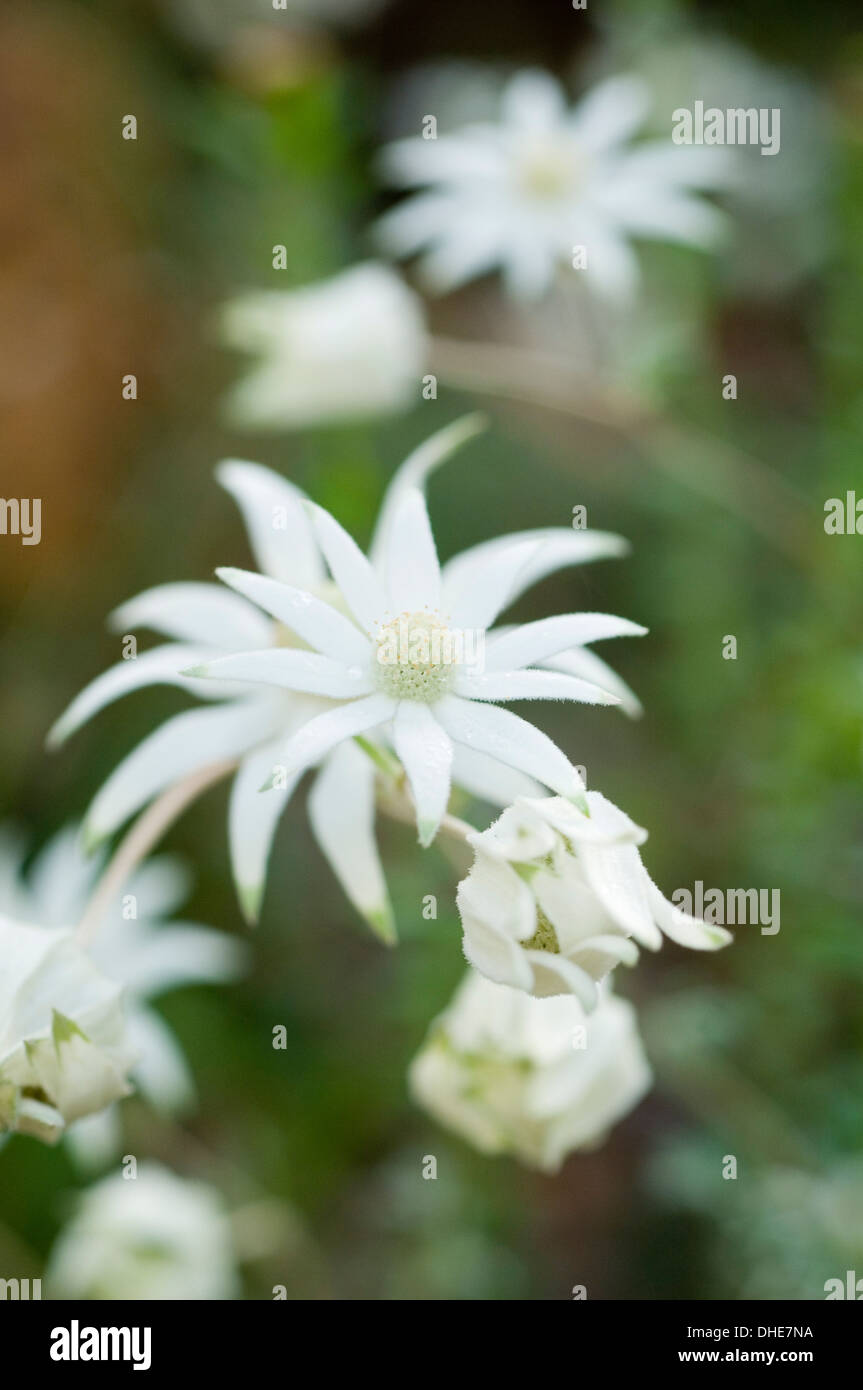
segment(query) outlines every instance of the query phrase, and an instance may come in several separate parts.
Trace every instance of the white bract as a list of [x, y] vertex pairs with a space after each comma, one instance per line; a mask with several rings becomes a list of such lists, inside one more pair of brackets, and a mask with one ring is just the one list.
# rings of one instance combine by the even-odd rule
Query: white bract
[[631, 296], [638, 281], [638, 264], [628, 240], [633, 237], [657, 238], [702, 247], [714, 246], [724, 226], [720, 213], [693, 191], [714, 186], [724, 177], [724, 151], [674, 145], [671, 139], [630, 144], [632, 136], [643, 124], [649, 103], [648, 85], [636, 76], [619, 76], [600, 83], [571, 111], [561, 87], [548, 73], [529, 69], [514, 76], [504, 90], [499, 123], [477, 123], [434, 139], [414, 137], [394, 142], [384, 150], [381, 163], [384, 179], [400, 187], [427, 189], [386, 213], [379, 223], [379, 243], [388, 254], [408, 257], [426, 248], [420, 271], [430, 288], [443, 293], [499, 267], [510, 292], [519, 298], [537, 298], [549, 290], [559, 266], [573, 266], [576, 248], [585, 248], [587, 265], [578, 269], [599, 292], [615, 299]]
[[592, 552], [590, 533], [542, 531], [501, 538], [455, 559], [442, 574], [422, 491], [404, 476], [384, 511], [372, 563], [331, 515], [319, 507], [308, 507], [319, 543], [348, 615], [305, 588], [246, 571], [224, 568], [217, 573], [235, 591], [302, 638], [308, 649], [265, 647], [189, 667], [185, 675], [271, 686], [340, 703], [303, 724], [280, 748], [267, 783], [271, 786], [293, 785], [304, 771], [350, 740], [376, 732], [391, 742], [406, 774], [415, 803], [420, 843], [430, 844], [448, 807], [456, 750], [526, 776], [568, 798], [579, 798], [584, 790], [580, 775], [560, 749], [532, 724], [497, 704], [517, 700], [565, 700], [601, 704], [619, 703], [616, 695], [569, 671], [544, 669], [544, 664], [598, 639], [641, 634], [646, 630], [625, 619], [597, 613], [559, 615], [496, 633], [491, 630], [500, 612], [541, 575]]
[[99, 1111], [131, 1091], [127, 1075], [134, 1059], [125, 1032], [120, 985], [102, 975], [76, 942], [71, 931], [25, 924], [0, 916], [0, 1133], [16, 1131], [55, 1143], [68, 1124]]
[[115, 1173], [84, 1191], [78, 1211], [56, 1241], [46, 1274], [46, 1284], [53, 1298], [108, 1300], [228, 1300], [239, 1296], [239, 1279], [229, 1217], [218, 1192], [201, 1182], [180, 1178], [156, 1162], [139, 1163], [134, 1179]]
[[[149, 590], [121, 606], [111, 617], [112, 628], [124, 634], [141, 625], [159, 631], [171, 640], [111, 668], [80, 692], [52, 729], [49, 740], [56, 747], [104, 706], [133, 691], [158, 683], [174, 685], [214, 704], [172, 716], [120, 763], [97, 794], [84, 820], [87, 841], [97, 844], [168, 787], [225, 759], [238, 760], [229, 803], [229, 834], [232, 868], [240, 902], [248, 921], [258, 916], [274, 832], [293, 789], [292, 783], [264, 798], [257, 792], [287, 734], [333, 701], [228, 683], [196, 680], [179, 675], [182, 669], [223, 653], [297, 641], [289, 630], [268, 620], [257, 607], [214, 583], [168, 583]], [[231, 460], [219, 465], [218, 480], [236, 499], [245, 519], [256, 560], [265, 574], [315, 589], [325, 587], [326, 576], [298, 488], [271, 471], [253, 463]], [[353, 841], [333, 867], [352, 887], [352, 899], [385, 936], [391, 932], [389, 905], [372, 833], [374, 767], [353, 747], [327, 763], [316, 788], [315, 832], [326, 855], [338, 854], [344, 843], [339, 829], [346, 814], [353, 828]]]
[[572, 995], [542, 1000], [493, 982], [472, 971], [464, 979], [449, 1007], [432, 1025], [426, 1041], [410, 1067], [409, 1079], [412, 1096], [432, 1115], [483, 1153], [513, 1155], [529, 1166], [556, 1172], [569, 1152], [599, 1145], [609, 1129], [642, 1099], [652, 1080], [631, 1005], [607, 992], [589, 1019]]
[[573, 993], [588, 1010], [596, 1006], [598, 981], [619, 964], [635, 964], [639, 946], [657, 950], [664, 934], [681, 945], [699, 950], [716, 950], [732, 940], [728, 931], [685, 914], [665, 898], [645, 870], [637, 846], [647, 834], [598, 792], [586, 793], [586, 813], [564, 798], [521, 798], [486, 831], [468, 837], [476, 853], [473, 868], [458, 887], [457, 900], [464, 933], [463, 946], [468, 962], [490, 979], [539, 996]]
[[[133, 1074], [136, 1089], [155, 1107], [173, 1114], [192, 1102], [195, 1093], [191, 1073], [176, 1037], [149, 1001], [184, 984], [233, 980], [239, 975], [246, 957], [245, 945], [208, 927], [170, 920], [189, 892], [188, 876], [178, 862], [164, 855], [149, 861], [135, 872], [116, 901], [108, 905], [95, 939], [87, 946], [87, 955], [105, 976], [124, 988], [125, 1037], [136, 1058]], [[103, 867], [103, 856], [84, 856], [76, 827], [67, 827], [46, 844], [24, 875], [25, 841], [9, 826], [0, 827], [0, 912], [49, 928], [70, 929], [80, 920]], [[120, 1137], [117, 1113], [112, 1107], [79, 1122], [67, 1135], [79, 1156], [93, 1163], [116, 1153]]]
[[292, 428], [401, 411], [419, 396], [427, 343], [421, 300], [384, 264], [366, 263], [346, 271], [325, 282], [290, 291], [260, 291], [241, 295], [224, 307], [221, 332], [226, 343], [255, 355], [258, 362], [231, 392], [227, 405], [232, 421], [245, 428]]
[[[262, 576], [246, 576], [257, 587], [268, 582], [283, 597], [278, 608], [290, 621], [271, 620], [252, 602], [215, 584], [165, 583], [130, 600], [112, 614], [111, 627], [123, 634], [138, 626], [153, 627], [170, 641], [118, 664], [86, 686], [53, 727], [48, 741], [56, 747], [105, 705], [126, 694], [160, 682], [216, 702], [212, 707], [186, 711], [168, 720], [121, 762], [95, 797], [84, 822], [88, 842], [99, 843], [167, 787], [228, 757], [239, 760], [229, 806], [229, 836], [234, 879], [246, 918], [257, 919], [275, 830], [301, 771], [264, 796], [258, 790], [277, 764], [288, 737], [313, 717], [336, 708], [336, 698], [275, 688], [271, 682], [214, 679], [213, 658], [250, 650], [259, 663], [263, 648], [276, 658], [284, 648], [307, 661], [300, 608], [285, 601], [294, 591], [309, 593], [312, 610], [324, 595], [346, 607], [327, 571], [299, 488], [254, 462], [228, 461], [219, 466], [218, 479], [239, 503]], [[351, 901], [385, 941], [394, 940], [393, 916], [374, 836], [376, 766], [355, 744], [346, 740], [324, 759], [308, 800], [314, 836]], [[444, 567], [443, 583], [450, 594], [468, 593], [490, 568], [511, 573], [510, 603], [528, 586], [560, 567], [625, 553], [622, 539], [606, 532], [550, 527], [484, 542], [455, 557]], [[429, 474], [483, 426], [476, 417], [466, 417], [429, 438], [402, 464], [386, 493], [372, 549], [373, 565], [381, 569], [392, 523], [405, 495], [422, 486]], [[467, 743], [455, 749], [454, 770], [458, 785], [500, 807], [539, 786]], [[555, 667], [611, 692], [629, 712], [638, 712], [636, 697], [600, 659], [578, 643], [599, 635], [583, 625], [560, 633], [568, 647], [537, 665]], [[180, 675], [190, 665], [208, 669], [207, 680]], [[336, 613], [336, 622], [352, 626]]]

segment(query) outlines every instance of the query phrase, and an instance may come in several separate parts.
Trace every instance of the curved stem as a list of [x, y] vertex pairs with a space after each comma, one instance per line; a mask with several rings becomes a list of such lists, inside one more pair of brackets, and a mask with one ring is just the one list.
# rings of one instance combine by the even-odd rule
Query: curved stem
[[86, 946], [90, 944], [103, 919], [105, 911], [120, 892], [125, 882], [147, 855], [169, 827], [182, 813], [188, 805], [210, 786], [221, 780], [237, 766], [237, 759], [227, 759], [207, 766], [176, 783], [153, 802], [134, 823], [109, 862], [94, 890], [76, 930], [76, 937], [80, 945]]

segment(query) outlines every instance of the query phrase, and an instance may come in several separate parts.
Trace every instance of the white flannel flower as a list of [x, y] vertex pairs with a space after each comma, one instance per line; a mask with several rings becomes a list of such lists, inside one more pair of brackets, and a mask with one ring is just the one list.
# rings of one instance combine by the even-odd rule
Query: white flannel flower
[[130, 1092], [127, 1076], [133, 1060], [124, 1028], [121, 986], [102, 975], [67, 929], [62, 931], [0, 917], [0, 1134], [16, 1131], [55, 1143], [68, 1124], [97, 1112]]
[[[190, 666], [209, 669], [214, 657], [304, 647], [303, 631], [293, 610], [290, 625], [266, 618], [258, 606], [214, 583], [167, 583], [147, 591], [118, 608], [109, 622], [121, 634], [139, 626], [151, 627], [171, 640], [109, 669], [79, 693], [52, 729], [48, 741], [56, 747], [109, 702], [147, 686], [164, 682], [217, 704], [171, 717], [120, 763], [94, 798], [84, 821], [87, 841], [97, 844], [172, 784], [228, 757], [240, 760], [229, 800], [229, 834], [232, 871], [246, 920], [256, 920], [266, 884], [267, 865], [276, 828], [301, 774], [287, 778], [265, 796], [258, 791], [278, 761], [286, 739], [313, 717], [336, 707], [334, 698], [276, 688], [272, 684], [196, 678], [179, 673]], [[323, 759], [308, 801], [312, 833], [351, 902], [386, 942], [395, 940], [393, 917], [375, 838], [375, 765], [355, 744], [347, 740]], [[298, 589], [346, 606], [329, 577], [299, 488], [254, 462], [226, 461], [216, 475], [240, 506], [261, 573], [286, 594]], [[490, 566], [513, 568], [513, 557], [524, 559], [507, 601], [555, 569], [625, 552], [625, 542], [608, 532], [551, 527], [482, 543], [452, 559], [444, 569], [448, 589], [468, 590]], [[430, 473], [483, 426], [476, 417], [468, 417], [440, 430], [413, 452], [397, 472], [384, 499], [372, 553], [376, 568], [383, 564], [384, 539], [404, 495], [421, 486]], [[523, 792], [540, 792], [539, 786], [465, 744], [455, 754], [458, 785], [502, 808]], [[612, 693], [632, 713], [638, 703], [612, 670], [577, 642], [593, 640], [588, 631], [572, 635], [572, 645], [539, 665], [559, 666]]]
[[569, 798], [581, 797], [584, 783], [570, 761], [544, 733], [495, 702], [525, 699], [555, 699], [601, 704], [618, 703], [618, 698], [591, 681], [564, 671], [543, 669], [541, 665], [589, 642], [624, 635], [640, 635], [646, 630], [624, 619], [597, 613], [560, 615], [486, 636], [502, 609], [540, 575], [583, 556], [594, 543], [575, 532], [528, 532], [494, 541], [456, 558], [442, 575], [423, 495], [410, 476], [403, 478], [383, 514], [376, 550], [382, 559], [373, 565], [331, 515], [319, 507], [309, 507], [318, 540], [349, 616], [307, 590], [243, 570], [218, 570], [225, 583], [304, 639], [307, 650], [270, 647], [214, 660], [189, 669], [185, 675], [276, 686], [288, 691], [338, 700], [339, 704], [309, 720], [283, 744], [271, 770], [268, 786], [293, 785], [304, 771], [350, 740], [375, 732], [392, 742], [414, 795], [420, 844], [430, 844], [446, 811], [452, 783], [455, 749], [509, 773], [513, 770]]
[[649, 86], [637, 76], [619, 76], [600, 83], [569, 111], [562, 87], [547, 73], [531, 69], [514, 75], [503, 92], [500, 123], [477, 123], [431, 140], [415, 137], [395, 141], [382, 152], [382, 172], [387, 181], [402, 187], [427, 189], [386, 213], [379, 223], [379, 241], [386, 253], [405, 258], [428, 247], [420, 268], [432, 289], [443, 293], [499, 267], [510, 292], [519, 298], [538, 298], [549, 290], [559, 265], [572, 265], [576, 246], [586, 249], [586, 267], [581, 271], [601, 294], [622, 299], [631, 296], [638, 281], [638, 263], [628, 241], [633, 237], [657, 238], [706, 248], [715, 245], [724, 223], [719, 212], [692, 191], [715, 185], [724, 176], [724, 151], [674, 145], [670, 139], [630, 145], [631, 137], [642, 124], [649, 105]]
[[511, 1154], [529, 1166], [555, 1173], [571, 1151], [595, 1147], [603, 1141], [609, 1129], [639, 1103], [653, 1082], [631, 1005], [606, 991], [589, 1019], [572, 995], [542, 1000], [493, 982], [472, 971], [464, 979], [447, 1009], [435, 1020], [409, 1071], [409, 1083], [414, 1099], [432, 1115], [484, 1154]]
[[[194, 1102], [195, 1089], [191, 1073], [176, 1037], [149, 1001], [172, 989], [191, 983], [217, 983], [237, 978], [246, 959], [246, 945], [208, 927], [170, 920], [189, 892], [188, 875], [177, 861], [162, 855], [146, 863], [135, 872], [114, 904], [109, 905], [95, 938], [87, 947], [87, 954], [99, 971], [123, 989], [126, 1040], [136, 1059], [132, 1073], [135, 1088], [153, 1107], [174, 1114]], [[43, 928], [71, 929], [82, 917], [103, 865], [103, 856], [85, 857], [76, 827], [66, 827], [43, 847], [25, 876], [22, 870], [27, 846], [11, 826], [0, 827], [0, 910], [23, 920], [38, 921]], [[66, 1135], [80, 1159], [94, 1164], [112, 1156], [119, 1148], [120, 1130], [118, 1113], [112, 1106], [77, 1123]]]
[[243, 427], [271, 429], [291, 428], [398, 412], [418, 398], [427, 345], [421, 300], [384, 264], [368, 263], [351, 268], [322, 283], [289, 291], [262, 291], [243, 294], [226, 305], [221, 319], [225, 343], [256, 355], [257, 363], [230, 393], [227, 406], [231, 420]]
[[57, 1239], [46, 1272], [46, 1283], [52, 1298], [100, 1300], [227, 1300], [239, 1297], [239, 1278], [229, 1216], [218, 1192], [204, 1183], [178, 1177], [154, 1161], [139, 1163], [134, 1179], [113, 1173], [84, 1191], [77, 1212]]
[[732, 940], [730, 933], [686, 914], [666, 899], [647, 874], [637, 848], [647, 834], [598, 792], [586, 793], [587, 814], [563, 798], [521, 798], [486, 831], [468, 837], [475, 851], [475, 864], [458, 888], [457, 901], [464, 933], [463, 946], [468, 963], [490, 979], [539, 996], [574, 993], [587, 1010], [596, 1006], [598, 981], [619, 964], [635, 964], [639, 945], [656, 951], [664, 934], [679, 944], [697, 950], [716, 950]]

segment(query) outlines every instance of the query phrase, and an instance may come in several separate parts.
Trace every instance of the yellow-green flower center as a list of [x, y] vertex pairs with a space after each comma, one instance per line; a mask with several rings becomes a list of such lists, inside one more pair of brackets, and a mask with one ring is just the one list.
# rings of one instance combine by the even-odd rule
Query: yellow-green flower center
[[519, 185], [526, 194], [534, 199], [549, 200], [560, 198], [572, 192], [580, 172], [579, 161], [571, 144], [560, 141], [540, 144], [523, 151], [517, 162], [517, 177]]
[[426, 612], [404, 612], [379, 630], [376, 649], [376, 677], [379, 688], [393, 698], [432, 702], [444, 695], [450, 688], [456, 662], [456, 651], [452, 632], [436, 615]]
[[560, 946], [556, 931], [553, 925], [541, 910], [537, 906], [537, 925], [534, 935], [529, 939], [521, 943], [525, 950], [537, 950], [555, 954], [561, 954]]

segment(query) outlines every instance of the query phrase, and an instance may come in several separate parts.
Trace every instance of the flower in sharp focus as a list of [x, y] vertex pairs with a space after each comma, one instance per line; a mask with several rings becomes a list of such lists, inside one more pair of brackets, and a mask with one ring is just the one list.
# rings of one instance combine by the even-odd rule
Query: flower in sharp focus
[[587, 814], [563, 798], [521, 798], [486, 831], [468, 837], [475, 851], [475, 864], [458, 888], [457, 900], [464, 933], [463, 944], [467, 962], [490, 979], [539, 996], [574, 993], [588, 1010], [596, 1005], [598, 981], [619, 964], [635, 964], [639, 946], [658, 950], [663, 933], [682, 946], [705, 951], [721, 948], [733, 939], [728, 931], [689, 916], [666, 899], [647, 874], [637, 848], [647, 834], [597, 791], [586, 793]]
[[115, 1173], [85, 1190], [78, 1210], [55, 1243], [46, 1274], [46, 1284], [53, 1298], [108, 1300], [225, 1300], [239, 1297], [239, 1280], [229, 1218], [218, 1192], [203, 1183], [178, 1177], [157, 1162], [141, 1162], [133, 1179]]
[[[179, 862], [162, 855], [142, 865], [125, 885], [123, 896], [108, 906], [95, 938], [87, 946], [87, 956], [106, 977], [124, 988], [125, 1036], [136, 1060], [131, 1074], [137, 1091], [154, 1107], [173, 1114], [191, 1103], [195, 1093], [191, 1073], [176, 1037], [150, 1003], [153, 998], [185, 984], [226, 982], [240, 975], [246, 956], [245, 944], [211, 928], [169, 920], [188, 894], [188, 877]], [[102, 867], [102, 856], [85, 857], [76, 826], [63, 829], [40, 851], [25, 876], [23, 869], [26, 845], [10, 826], [0, 827], [0, 911], [47, 928], [70, 929], [81, 919]], [[84, 1118], [66, 1132], [69, 1142], [82, 1161], [95, 1164], [113, 1156], [120, 1144], [119, 1119], [113, 1106]]]
[[[83, 689], [54, 725], [48, 740], [55, 748], [105, 706], [128, 693], [164, 682], [214, 704], [175, 715], [161, 726], [120, 763], [96, 795], [84, 819], [87, 842], [98, 844], [167, 787], [229, 757], [239, 760], [229, 804], [229, 839], [233, 875], [245, 917], [253, 922], [259, 913], [274, 834], [300, 774], [263, 796], [258, 791], [278, 760], [288, 736], [316, 715], [333, 709], [333, 698], [276, 688], [273, 684], [187, 677], [179, 673], [190, 666], [204, 667], [220, 656], [304, 646], [299, 627], [268, 619], [257, 605], [217, 584], [169, 582], [138, 595], [113, 612], [110, 626], [122, 634], [144, 625], [162, 633], [169, 641], [113, 666]], [[375, 766], [352, 742], [345, 742], [323, 759], [309, 799], [310, 822], [316, 840], [353, 905], [386, 942], [395, 940], [393, 916], [375, 840]], [[232, 460], [219, 465], [218, 479], [240, 505], [262, 575], [346, 607], [326, 569], [301, 491], [272, 471], [254, 463]], [[490, 568], [509, 566], [513, 579], [507, 602], [555, 569], [625, 553], [625, 541], [609, 532], [549, 527], [481, 543], [448, 561], [442, 576], [446, 595], [468, 592]], [[467, 417], [441, 429], [416, 449], [397, 471], [384, 499], [371, 551], [374, 568], [381, 571], [393, 520], [405, 497], [484, 425], [479, 417]], [[542, 788], [479, 750], [465, 744], [455, 747], [454, 772], [458, 785], [499, 807]], [[556, 667], [609, 691], [629, 712], [637, 712], [637, 700], [610, 668], [578, 642], [593, 639], [583, 627], [564, 650], [537, 665]]]
[[231, 419], [241, 427], [272, 429], [291, 428], [397, 412], [418, 398], [426, 352], [426, 333], [421, 301], [390, 268], [367, 262], [319, 284], [290, 291], [266, 291], [243, 294], [226, 305], [222, 317], [222, 336], [227, 344], [255, 355], [258, 361], [231, 392], [226, 406]]
[[586, 248], [586, 265], [581, 271], [600, 294], [623, 300], [633, 294], [638, 280], [638, 266], [629, 238], [655, 238], [708, 248], [715, 244], [724, 226], [720, 212], [694, 192], [715, 186], [725, 178], [725, 151], [673, 145], [671, 138], [631, 145], [631, 138], [642, 125], [649, 105], [648, 85], [636, 76], [620, 76], [601, 82], [570, 111], [562, 87], [549, 75], [536, 69], [517, 73], [504, 89], [500, 122], [474, 124], [432, 140], [414, 136], [394, 142], [382, 152], [382, 176], [395, 186], [426, 189], [386, 213], [379, 223], [379, 243], [387, 253], [402, 258], [426, 250], [420, 269], [429, 287], [443, 293], [499, 267], [510, 292], [518, 298], [538, 298], [549, 290], [559, 266], [572, 266], [575, 247]]
[[131, 1092], [127, 1074], [134, 1059], [128, 1046], [123, 1015], [121, 986], [105, 977], [90, 960], [69, 930], [57, 930], [0, 917], [0, 957], [4, 963], [0, 977], [0, 1133], [15, 1131], [55, 1143], [68, 1124], [98, 1111]]
[[332, 516], [319, 507], [310, 507], [317, 538], [349, 616], [310, 592], [251, 572], [223, 568], [218, 575], [236, 591], [303, 638], [308, 650], [268, 648], [214, 660], [189, 669], [185, 675], [276, 686], [285, 690], [337, 700], [338, 705], [309, 720], [285, 742], [271, 770], [269, 786], [293, 785], [303, 772], [349, 740], [373, 733], [391, 741], [406, 774], [415, 803], [420, 842], [429, 845], [448, 806], [456, 748], [529, 777], [565, 797], [580, 798], [584, 789], [580, 776], [563, 752], [534, 725], [500, 706], [498, 702], [549, 699], [612, 705], [619, 700], [598, 685], [566, 671], [543, 669], [542, 664], [588, 642], [624, 635], [640, 635], [646, 630], [622, 618], [593, 613], [561, 615], [489, 634], [498, 614], [537, 576], [583, 555], [576, 532], [566, 537], [529, 532], [481, 547], [469, 562], [457, 556], [454, 575], [442, 576], [422, 491], [405, 479], [383, 516], [379, 563], [372, 564]]
[[569, 1153], [601, 1144], [609, 1128], [639, 1103], [652, 1081], [631, 1005], [606, 991], [589, 1019], [572, 995], [540, 1000], [469, 971], [447, 1009], [436, 1019], [408, 1074], [413, 1098], [434, 1117], [485, 1154], [509, 1153], [530, 1166], [554, 1173]]

